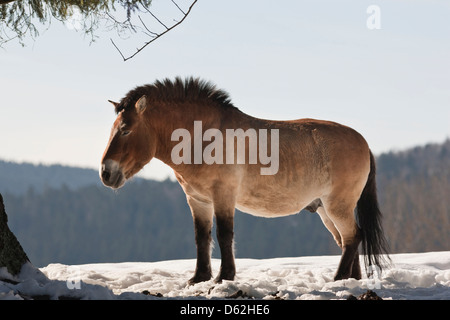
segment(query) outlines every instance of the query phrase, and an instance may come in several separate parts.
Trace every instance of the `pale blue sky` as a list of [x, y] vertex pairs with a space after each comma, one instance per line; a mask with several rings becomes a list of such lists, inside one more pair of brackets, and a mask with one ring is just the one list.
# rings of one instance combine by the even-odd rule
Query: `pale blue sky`
[[[108, 138], [115, 115], [107, 99], [118, 100], [134, 86], [152, 82], [158, 78], [195, 75], [210, 80], [229, 92], [235, 105], [248, 114], [259, 117], [277, 119], [290, 119], [310, 117], [336, 121], [351, 126], [363, 134], [376, 154], [391, 150], [399, 150], [429, 142], [443, 142], [450, 134], [450, 3], [446, 1], [415, 1], [311, 0], [307, 1], [199, 0], [184, 23], [155, 42], [133, 59], [124, 63], [111, 44], [109, 38], [117, 38], [114, 33], [97, 32], [100, 37], [93, 45], [81, 35], [56, 21], [33, 42], [30, 38], [25, 49], [12, 43], [0, 50], [0, 159], [50, 164], [54, 163], [97, 168]], [[368, 5], [380, 6], [381, 30], [369, 30], [366, 25]], [[155, 160], [141, 174], [146, 177], [164, 178], [171, 170]], [[170, 0], [154, 0], [153, 9], [170, 22], [171, 17], [162, 11], [174, 7]], [[125, 52], [130, 52], [144, 40], [137, 36], [118, 43]], [[179, 0], [179, 4], [186, 8], [191, 1]], [[175, 9], [172, 18], [179, 18]]]

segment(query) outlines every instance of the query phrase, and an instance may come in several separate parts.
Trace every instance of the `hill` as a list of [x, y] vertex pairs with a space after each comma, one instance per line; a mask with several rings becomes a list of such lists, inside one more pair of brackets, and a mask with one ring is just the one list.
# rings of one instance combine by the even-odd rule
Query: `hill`
[[[133, 261], [153, 261], [195, 258], [195, 249], [193, 224], [183, 191], [178, 183], [168, 180], [162, 182], [140, 179], [134, 180], [115, 192], [100, 185], [97, 171], [59, 166], [38, 166], [7, 163], [8, 169], [0, 168], [0, 185], [8, 212], [10, 228], [17, 236], [32, 262], [38, 267], [57, 262], [68, 264]], [[441, 144], [431, 144], [399, 152], [388, 152], [377, 157], [378, 170], [377, 175], [380, 204], [384, 215], [385, 230], [393, 252], [420, 252], [442, 250], [450, 250], [450, 219], [450, 139]], [[317, 215], [306, 212], [292, 216], [274, 219], [259, 218], [237, 212], [235, 227], [236, 256], [243, 258], [270, 258], [292, 256], [338, 254], [339, 250]], [[219, 254], [216, 249], [213, 254], [216, 258]], [[13, 182], [16, 175], [19, 183]], [[27, 173], [30, 178], [27, 186]]]
[[58, 188], [65, 186], [70, 189], [74, 190], [86, 185], [102, 185], [99, 180], [97, 171], [90, 169], [79, 168], [59, 165], [37, 165], [29, 163], [17, 163], [8, 161], [0, 160], [0, 194], [9, 193], [17, 195], [22, 195], [30, 189], [33, 189], [38, 192], [47, 188]]

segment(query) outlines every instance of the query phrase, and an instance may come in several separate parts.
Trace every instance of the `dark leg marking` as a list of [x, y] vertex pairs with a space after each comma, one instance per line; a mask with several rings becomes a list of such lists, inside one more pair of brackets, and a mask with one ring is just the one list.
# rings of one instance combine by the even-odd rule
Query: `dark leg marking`
[[356, 237], [352, 244], [348, 244], [343, 246], [341, 259], [334, 280], [338, 280], [347, 279], [353, 277], [357, 279], [361, 279], [361, 273], [360, 269], [359, 262], [358, 248], [360, 241], [359, 237]]
[[220, 282], [223, 280], [233, 280], [236, 272], [235, 267], [233, 248], [233, 238], [234, 234], [233, 229], [234, 223], [234, 219], [233, 215], [222, 217], [216, 214], [217, 238], [219, 243], [221, 254], [221, 265], [219, 273], [215, 280], [216, 282]]
[[212, 276], [210, 257], [211, 253], [211, 225], [202, 221], [197, 220], [199, 219], [194, 219], [195, 234], [195, 238], [197, 249], [197, 262], [195, 271], [194, 275], [188, 282], [189, 284], [193, 284], [204, 281], [210, 280]]

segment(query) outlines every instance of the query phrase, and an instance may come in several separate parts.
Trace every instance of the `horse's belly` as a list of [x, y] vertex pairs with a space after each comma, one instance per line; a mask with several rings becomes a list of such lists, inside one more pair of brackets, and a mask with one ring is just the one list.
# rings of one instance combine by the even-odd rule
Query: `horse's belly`
[[272, 181], [262, 181], [261, 183], [255, 184], [244, 184], [239, 188], [240, 192], [237, 197], [236, 208], [243, 212], [262, 217], [278, 217], [292, 215], [298, 213], [317, 197], [315, 190], [310, 187], [306, 188], [303, 184], [292, 184], [288, 187], [276, 183]]
[[255, 216], [270, 218], [285, 216], [292, 215], [297, 213], [306, 206], [288, 204], [274, 203], [268, 204], [270, 203], [260, 202], [262, 203], [244, 204], [237, 203], [236, 208], [241, 211]]

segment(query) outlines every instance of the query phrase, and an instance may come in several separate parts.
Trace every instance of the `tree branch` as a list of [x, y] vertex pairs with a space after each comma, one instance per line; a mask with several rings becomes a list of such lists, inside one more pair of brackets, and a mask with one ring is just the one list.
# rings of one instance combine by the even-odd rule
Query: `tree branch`
[[167, 29], [166, 30], [170, 29], [161, 21], [146, 7], [145, 6], [146, 11], [150, 13], [153, 17], [154, 18], [163, 26]]
[[175, 6], [185, 15], [187, 14], [178, 6], [178, 5], [174, 0], [170, 0], [172, 1], [172, 4], [173, 2]]
[[152, 38], [156, 37], [158, 34], [148, 29], [144, 22], [143, 21], [139, 15], [138, 17], [144, 27]]
[[182, 10], [179, 7], [174, 1], [172, 1], [184, 15], [182, 19], [178, 22], [170, 27], [165, 26], [159, 19], [157, 19], [147, 8], [147, 11], [167, 29], [163, 32], [158, 34], [153, 32], [149, 30], [140, 18], [142, 24], [143, 24], [145, 29], [153, 35], [153, 38], [149, 41], [144, 43], [144, 45], [139, 48], [137, 48], [135, 53], [127, 57], [124, 56], [124, 55], [112, 39], [110, 39], [110, 40], [121, 56], [124, 61], [124, 62], [133, 58], [134, 57], [150, 44], [170, 31], [179, 25], [184, 21], [191, 11], [191, 10], [197, 1], [198, 0], [194, 0], [192, 4], [190, 6], [186, 13]]

